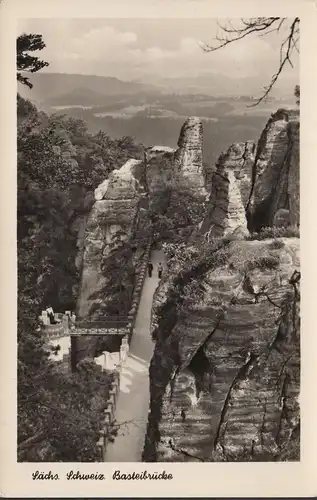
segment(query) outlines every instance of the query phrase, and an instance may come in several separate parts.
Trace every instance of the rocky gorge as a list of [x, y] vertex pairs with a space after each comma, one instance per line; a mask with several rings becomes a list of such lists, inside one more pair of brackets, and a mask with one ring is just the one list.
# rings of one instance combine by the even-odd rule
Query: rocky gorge
[[[77, 308], [79, 318], [96, 318], [104, 313], [110, 294], [104, 291], [109, 287], [110, 267], [114, 265], [113, 257], [117, 251], [125, 252], [124, 268], [129, 269], [128, 275], [121, 278], [121, 286], [133, 288], [138, 271], [138, 263], [152, 234], [150, 213], [151, 206], [155, 203], [159, 205], [158, 210], [162, 210], [159, 197], [170, 186], [168, 203], [173, 207], [173, 201], [181, 189], [189, 189], [197, 200], [206, 199], [207, 193], [204, 187], [204, 175], [202, 161], [202, 125], [198, 118], [189, 118], [185, 123], [180, 134], [179, 145], [177, 149], [161, 147], [151, 147], [144, 152], [144, 161], [131, 159], [121, 167], [112, 171], [107, 179], [96, 188], [94, 193], [95, 201], [82, 229], [84, 235], [81, 239], [81, 264], [82, 268], [80, 289]], [[122, 259], [118, 264], [122, 268]]]
[[[271, 117], [257, 142], [251, 141], [231, 145], [208, 173], [203, 162], [203, 133], [201, 121], [196, 117], [188, 117], [181, 130], [177, 147], [152, 146], [145, 149], [143, 161], [131, 159], [96, 188], [94, 204], [85, 222], [82, 239], [82, 269], [77, 311], [80, 319], [97, 319], [120, 308], [119, 291], [128, 313], [142, 257], [149, 240], [161, 243], [166, 250], [168, 270], [155, 293], [152, 309], [151, 332], [155, 347], [150, 367], [150, 398], [149, 417], [143, 454], [143, 461], [258, 461], [299, 460], [300, 323], [299, 318], [300, 289], [299, 226], [299, 114], [291, 110], [278, 110]], [[162, 223], [169, 224], [168, 233], [162, 231]], [[165, 233], [176, 237], [166, 240]]]

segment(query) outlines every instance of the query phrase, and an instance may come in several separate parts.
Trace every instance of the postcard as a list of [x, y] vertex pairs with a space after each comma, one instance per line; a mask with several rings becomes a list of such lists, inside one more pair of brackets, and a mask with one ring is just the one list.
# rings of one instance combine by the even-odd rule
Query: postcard
[[317, 71], [315, 58], [317, 7], [313, 1], [282, 2], [182, 0], [47, 2], [14, 0], [2, 2], [0, 10], [2, 67], [1, 208], [2, 385], [0, 493], [5, 497], [189, 497], [308, 496], [316, 494], [316, 401], [314, 394], [316, 340], [314, 322], [316, 224], [313, 216], [317, 181], [315, 156]]

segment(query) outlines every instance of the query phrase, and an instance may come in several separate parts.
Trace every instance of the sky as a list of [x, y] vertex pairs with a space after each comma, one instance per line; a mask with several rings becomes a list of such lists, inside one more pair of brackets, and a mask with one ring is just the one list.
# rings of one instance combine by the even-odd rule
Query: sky
[[[201, 42], [212, 43], [220, 30], [218, 25], [229, 20], [207, 18], [201, 19], [160, 19], [156, 18], [146, 19], [54, 19], [24, 19], [19, 21], [18, 27], [19, 33], [25, 32], [42, 33], [46, 47], [41, 53], [41, 57], [49, 62], [49, 67], [46, 71], [53, 72], [91, 74], [116, 77], [128, 81], [135, 80], [151, 83], [163, 84], [176, 78], [180, 85], [190, 81], [202, 86], [212, 80], [215, 86], [229, 88], [237, 85], [250, 92], [269, 83], [271, 75], [279, 68], [279, 47], [288, 32], [271, 33], [266, 36], [253, 36], [229, 45], [220, 51], [209, 53], [204, 52], [200, 46]], [[278, 92], [292, 93], [295, 84], [299, 83], [299, 56], [295, 50], [293, 56], [294, 68], [287, 64], [277, 87]], [[230, 20], [235, 25], [240, 25], [240, 19]]]

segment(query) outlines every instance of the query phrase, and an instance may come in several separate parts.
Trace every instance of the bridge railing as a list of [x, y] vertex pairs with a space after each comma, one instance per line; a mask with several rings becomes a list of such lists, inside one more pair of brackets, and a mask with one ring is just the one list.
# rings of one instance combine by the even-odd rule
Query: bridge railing
[[125, 335], [129, 329], [130, 321], [129, 316], [123, 317], [108, 317], [101, 319], [97, 320], [93, 320], [85, 319], [77, 321], [72, 325], [70, 331], [71, 335], [96, 334], [104, 334]]
[[114, 316], [115, 317], [106, 317], [101, 319], [95, 320], [84, 319], [82, 320], [77, 320], [74, 324], [75, 328], [90, 328], [97, 329], [118, 328], [116, 329], [124, 328], [128, 326], [129, 320], [128, 316], [122, 316], [118, 317]]

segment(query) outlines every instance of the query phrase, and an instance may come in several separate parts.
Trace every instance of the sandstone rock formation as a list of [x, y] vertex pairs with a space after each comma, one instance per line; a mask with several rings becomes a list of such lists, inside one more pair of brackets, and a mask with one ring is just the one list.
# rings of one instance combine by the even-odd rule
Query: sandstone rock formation
[[174, 164], [174, 168], [175, 174], [178, 180], [184, 187], [194, 189], [198, 194], [206, 195], [205, 184], [205, 174], [203, 168], [203, 152], [202, 148], [203, 142], [203, 129], [201, 120], [196, 117], [191, 117], [186, 120], [181, 129], [178, 144], [178, 148], [175, 153]]
[[[206, 197], [202, 159], [202, 123], [198, 118], [192, 117], [185, 121], [180, 134], [177, 150], [160, 145], [148, 148], [145, 152], [143, 161], [131, 159], [119, 169], [114, 170], [109, 177], [95, 189], [95, 202], [89, 215], [84, 224], [85, 231], [84, 238], [80, 238], [78, 245], [81, 249], [81, 256], [79, 260], [82, 264], [81, 286], [79, 295], [77, 312], [80, 319], [89, 316], [93, 310], [95, 316], [99, 305], [106, 302], [105, 289], [107, 282], [107, 278], [104, 271], [107, 259], [113, 250], [128, 242], [132, 234], [136, 235], [137, 242], [149, 236], [149, 229], [148, 210], [152, 203], [161, 202], [159, 195], [166, 190], [174, 190], [167, 202], [173, 204], [173, 196], [177, 197], [177, 189], [189, 189], [194, 196], [200, 197]], [[164, 207], [158, 206], [156, 210], [164, 212]], [[138, 258], [131, 263], [136, 268]], [[139, 252], [136, 248], [136, 257]]]
[[231, 145], [227, 152], [220, 155], [215, 167], [211, 182], [211, 191], [206, 216], [201, 227], [201, 232], [208, 237], [221, 237], [231, 235], [236, 231], [236, 240], [247, 234], [247, 229], [257, 232], [263, 228], [282, 224], [282, 217], [275, 217], [278, 211], [281, 216], [281, 210], [288, 210], [288, 217], [283, 219], [283, 225], [299, 226], [299, 116], [296, 111], [279, 109], [269, 120], [258, 142], [257, 146], [251, 141]]
[[[299, 436], [299, 240], [295, 238], [282, 238], [275, 240], [245, 241], [245, 236], [266, 226], [297, 226], [299, 222], [299, 129], [298, 114], [280, 109], [268, 122], [256, 147], [252, 141], [234, 144], [218, 160], [212, 176], [210, 195], [207, 201], [206, 181], [202, 158], [202, 124], [198, 118], [190, 117], [182, 126], [177, 149], [156, 146], [146, 149], [143, 161], [130, 160], [120, 169], [114, 171], [95, 191], [95, 202], [85, 225], [81, 290], [78, 302], [78, 314], [81, 318], [95, 316], [107, 300], [107, 264], [115, 249], [130, 245], [131, 235], [136, 236], [134, 253], [124, 265], [130, 265], [137, 273], [138, 261], [142, 254], [142, 240], [146, 241], [151, 231], [149, 213], [165, 213], [161, 194], [169, 190], [168, 204], [171, 211], [175, 209], [179, 192], [188, 190], [207, 210], [194, 236], [184, 250], [193, 267], [185, 270], [175, 261], [156, 292], [152, 312], [152, 333], [156, 346], [150, 369], [151, 387], [150, 413], [144, 451], [144, 461], [251, 461], [298, 460]], [[196, 259], [200, 249], [195, 248], [195, 237], [204, 234], [207, 240], [216, 239], [215, 245], [198, 265]], [[83, 351], [92, 350], [89, 342]]]
[[135, 197], [139, 183], [135, 173], [135, 167], [141, 163], [141, 160], [130, 159], [119, 169], [112, 171], [108, 179], [99, 185], [95, 190], [95, 198], [98, 202], [103, 199], [111, 200], [122, 199], [130, 199]]
[[203, 290], [202, 295], [189, 292], [192, 301], [183, 307], [176, 285], [181, 289], [188, 285], [190, 273], [182, 276], [182, 284], [177, 274], [163, 282], [156, 294], [153, 309], [153, 328], [157, 339], [155, 351], [150, 367], [151, 385], [151, 397], [149, 421], [144, 451], [144, 461], [268, 461], [284, 459], [298, 460], [299, 418], [299, 303], [299, 242], [297, 238], [256, 241], [233, 241], [214, 253], [213, 263], [196, 270], [195, 275]]
[[99, 304], [105, 301], [104, 294], [98, 295], [107, 284], [107, 278], [101, 267], [110, 252], [124, 244], [131, 236], [136, 229], [136, 221], [138, 216], [140, 200], [145, 196], [145, 190], [142, 184], [142, 174], [138, 169], [140, 161], [130, 160], [121, 168], [112, 172], [107, 180], [97, 187], [95, 194], [96, 201], [86, 222], [84, 246], [83, 266], [80, 291], [78, 302], [78, 316], [81, 318], [89, 316], [93, 305], [95, 312]]
[[257, 152], [253, 170], [253, 182], [248, 207], [247, 206], [251, 230], [259, 231], [263, 227], [273, 226], [275, 212], [280, 209], [286, 209], [290, 211], [290, 217], [291, 225], [299, 225], [299, 115], [295, 111], [279, 109], [269, 120], [258, 142]]
[[177, 186], [181, 189], [189, 189], [198, 197], [207, 197], [204, 167], [203, 169], [203, 132], [202, 123], [200, 119], [196, 117], [191, 117], [186, 120], [181, 129], [176, 149], [163, 146], [155, 146], [147, 149], [145, 155], [147, 182], [148, 189], [150, 195], [164, 189], [172, 184]]
[[163, 192], [171, 183], [174, 178], [174, 155], [175, 151], [174, 149], [156, 146], [148, 149], [145, 154], [145, 161], [146, 181], [150, 202], [153, 201], [153, 198]]
[[249, 141], [245, 143], [236, 143], [232, 145], [225, 154], [221, 154], [217, 162], [215, 171], [212, 177], [212, 186], [211, 193], [207, 207], [207, 213], [201, 227], [201, 232], [209, 237], [222, 237], [231, 235], [239, 229], [239, 233], [241, 237], [248, 234], [246, 212], [246, 208], [250, 195], [255, 146], [253, 142]]

